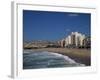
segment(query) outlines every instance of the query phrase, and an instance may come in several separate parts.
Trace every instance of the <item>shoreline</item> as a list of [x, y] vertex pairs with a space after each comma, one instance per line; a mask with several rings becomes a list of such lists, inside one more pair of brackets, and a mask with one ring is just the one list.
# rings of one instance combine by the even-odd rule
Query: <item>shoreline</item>
[[67, 56], [79, 63], [84, 64], [87, 66], [90, 66], [91, 64], [91, 50], [87, 49], [89, 50], [85, 49], [76, 49], [62, 48], [43, 48], [39, 49], [29, 49], [27, 50], [38, 51], [44, 51], [53, 52]]

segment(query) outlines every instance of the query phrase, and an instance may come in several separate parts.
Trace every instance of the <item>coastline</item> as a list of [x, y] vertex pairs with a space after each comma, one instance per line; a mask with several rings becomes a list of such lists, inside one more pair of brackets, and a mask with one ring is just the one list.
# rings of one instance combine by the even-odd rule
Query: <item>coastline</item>
[[76, 49], [62, 48], [41, 48], [39, 49], [31, 49], [29, 50], [36, 51], [44, 51], [53, 52], [65, 55], [69, 57], [79, 63], [85, 64], [86, 66], [90, 66], [91, 64], [91, 50], [89, 49]]

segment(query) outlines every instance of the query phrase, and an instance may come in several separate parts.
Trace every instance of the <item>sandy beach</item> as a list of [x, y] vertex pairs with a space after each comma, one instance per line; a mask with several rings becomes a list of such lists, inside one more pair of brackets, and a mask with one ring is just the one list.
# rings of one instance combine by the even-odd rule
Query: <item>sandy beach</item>
[[68, 56], [76, 61], [76, 62], [84, 64], [87, 66], [90, 66], [91, 64], [91, 50], [89, 49], [76, 49], [62, 48], [42, 48], [40, 49], [31, 49], [34, 51], [46, 51], [53, 52], [61, 54]]

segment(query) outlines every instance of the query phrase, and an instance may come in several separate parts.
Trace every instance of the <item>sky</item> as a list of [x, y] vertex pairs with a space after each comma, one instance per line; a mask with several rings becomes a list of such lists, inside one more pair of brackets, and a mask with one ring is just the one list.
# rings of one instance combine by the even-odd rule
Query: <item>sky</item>
[[27, 10], [23, 10], [23, 35], [24, 41], [40, 40], [49, 40], [56, 41], [62, 39], [66, 37], [72, 32], [76, 32], [76, 31], [86, 35], [89, 36], [90, 36], [91, 31], [90, 33], [91, 24], [90, 26], [91, 22], [90, 23], [91, 19], [91, 14], [87, 13], [83, 13], [67, 12], [59, 12], [43, 11], [39, 11]]

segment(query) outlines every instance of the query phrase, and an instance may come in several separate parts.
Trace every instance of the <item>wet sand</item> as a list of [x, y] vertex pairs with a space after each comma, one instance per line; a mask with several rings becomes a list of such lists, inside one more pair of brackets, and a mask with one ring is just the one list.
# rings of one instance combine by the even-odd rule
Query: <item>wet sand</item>
[[76, 62], [84, 64], [87, 66], [90, 66], [91, 64], [91, 50], [89, 49], [76, 49], [62, 48], [42, 48], [40, 49], [31, 49], [34, 51], [46, 51], [53, 52], [61, 54], [68, 56], [76, 61]]

